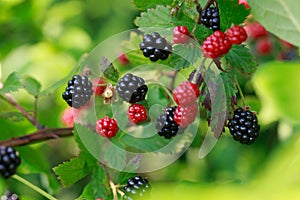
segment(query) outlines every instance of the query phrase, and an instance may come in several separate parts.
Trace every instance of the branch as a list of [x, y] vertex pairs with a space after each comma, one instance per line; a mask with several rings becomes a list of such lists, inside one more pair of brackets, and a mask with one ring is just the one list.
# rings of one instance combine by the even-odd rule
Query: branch
[[52, 139], [56, 139], [73, 135], [73, 128], [48, 128], [39, 130], [38, 131], [31, 134], [23, 135], [24, 136], [15, 137], [5, 140], [0, 141], [0, 146], [20, 146], [27, 145], [43, 141]]

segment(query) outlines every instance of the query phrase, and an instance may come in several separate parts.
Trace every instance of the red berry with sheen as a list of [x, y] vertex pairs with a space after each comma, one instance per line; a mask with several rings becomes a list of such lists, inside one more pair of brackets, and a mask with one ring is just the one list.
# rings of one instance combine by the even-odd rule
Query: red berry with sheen
[[101, 78], [97, 81], [95, 81], [95, 82], [97, 86], [93, 87], [95, 95], [97, 96], [101, 96], [106, 88], [106, 86], [107, 82], [103, 79]]
[[184, 128], [193, 123], [195, 119], [198, 112], [198, 106], [196, 102], [193, 103], [186, 106], [181, 106], [179, 105], [176, 109], [174, 115], [174, 120], [180, 127]]
[[125, 65], [129, 64], [129, 61], [126, 55], [126, 54], [123, 53], [119, 55], [121, 56], [118, 57], [118, 61], [119, 61], [121, 65]]
[[228, 53], [231, 48], [232, 45], [225, 34], [226, 33], [224, 33], [220, 31], [215, 31], [214, 33], [205, 39], [202, 45], [202, 52], [205, 57], [210, 58], [215, 58], [219, 57]]
[[173, 90], [173, 97], [175, 102], [179, 105], [188, 105], [196, 101], [200, 93], [199, 89], [197, 85], [188, 81], [184, 81]]
[[247, 40], [247, 34], [244, 28], [240, 26], [235, 25], [235, 26], [232, 27], [228, 29], [225, 33], [229, 41], [233, 44], [240, 44]]
[[260, 38], [261, 37], [267, 36], [268, 34], [267, 30], [259, 23], [258, 22], [254, 22], [252, 23], [248, 23], [245, 27], [245, 29], [249, 37], [255, 40], [256, 39]]
[[110, 118], [106, 116], [103, 118], [101, 118], [97, 120], [96, 125], [96, 132], [100, 135], [104, 137], [110, 138], [115, 136], [118, 132], [119, 128], [118, 127], [117, 121], [114, 119]]
[[176, 26], [173, 30], [173, 42], [176, 44], [181, 44], [181, 43], [183, 44], [188, 42], [189, 40], [189, 32], [186, 26]]
[[137, 124], [146, 120], [147, 118], [147, 112], [144, 106], [139, 104], [133, 104], [128, 108], [127, 113], [128, 119], [134, 123]]
[[271, 39], [267, 38], [263, 38], [259, 40], [258, 40], [256, 44], [256, 50], [259, 55], [269, 55], [271, 52], [273, 48], [273, 45]]

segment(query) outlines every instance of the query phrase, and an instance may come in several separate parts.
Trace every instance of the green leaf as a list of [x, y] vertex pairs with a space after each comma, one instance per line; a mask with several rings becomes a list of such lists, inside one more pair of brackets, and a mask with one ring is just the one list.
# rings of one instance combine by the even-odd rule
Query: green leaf
[[201, 54], [200, 48], [193, 45], [175, 45], [173, 49], [172, 58], [171, 56], [170, 66], [177, 70], [181, 70], [180, 69], [189, 67], [190, 65], [194, 63], [200, 58]]
[[157, 6], [155, 5], [166, 5], [164, 6], [172, 4], [173, 0], [132, 0], [133, 4], [138, 8], [142, 10], [145, 10], [149, 8], [153, 8]]
[[248, 48], [243, 45], [233, 45], [231, 49], [227, 55], [225, 55], [225, 59], [228, 65], [235, 69], [236, 70], [240, 71], [241, 73], [252, 74], [256, 71], [257, 67], [257, 63], [254, 56], [253, 56]]
[[84, 154], [80, 154], [78, 157], [72, 158], [68, 161], [61, 164], [56, 167], [53, 168], [54, 171], [58, 178], [61, 182], [64, 187], [67, 187], [73, 184], [78, 181], [84, 177], [95, 167], [95, 163], [87, 163]]
[[148, 96], [147, 100], [148, 102], [148, 106], [150, 107], [154, 105], [161, 105], [162, 107], [166, 107], [169, 103], [168, 98], [167, 100], [166, 94], [164, 90], [165, 89], [163, 89], [157, 85], [153, 86], [150, 86], [148, 90]]
[[238, 91], [236, 85], [234, 75], [235, 77], [234, 71], [232, 71], [225, 73], [223, 72], [220, 74], [223, 82], [224, 83], [225, 91], [226, 96], [227, 110], [231, 111], [232, 109], [231, 110], [232, 101], [231, 103], [232, 98], [236, 96], [236, 94]]
[[119, 73], [118, 71], [114, 66], [107, 58], [103, 57], [102, 60], [102, 70], [105, 77], [110, 80], [114, 82], [117, 82], [119, 78]]
[[243, 23], [246, 19], [246, 18], [249, 14], [249, 9], [246, 9], [244, 5], [240, 5], [238, 2], [238, 0], [221, 0], [223, 1], [218, 1], [219, 10], [220, 14], [220, 22], [221, 30], [224, 31], [225, 31], [232, 26], [232, 24], [238, 25], [239, 24]]
[[0, 93], [2, 93], [2, 94], [11, 92], [16, 91], [19, 89], [23, 88], [24, 87], [22, 81], [21, 77], [20, 76], [17, 72], [12, 72], [8, 77], [5, 82], [4, 81], [3, 87], [4, 88], [0, 89]]
[[86, 200], [95, 199], [94, 196], [92, 188], [92, 183], [88, 183], [90, 184], [87, 184], [84, 188], [83, 192], [81, 194], [76, 200]]
[[259, 117], [265, 122], [268, 123], [282, 118], [295, 123], [300, 123], [300, 109], [299, 105], [300, 99], [300, 95], [299, 91], [300, 85], [299, 77], [300, 71], [299, 62], [290, 63], [274, 62], [270, 62], [260, 66], [259, 70], [258, 70], [253, 78], [253, 83], [257, 94], [262, 104], [262, 109], [259, 113]]
[[95, 168], [93, 173], [92, 180], [92, 187], [94, 195], [95, 198], [112, 199], [112, 194], [110, 188], [109, 181], [104, 168], [102, 167], [104, 166], [99, 165], [99, 166]]
[[279, 37], [297, 46], [300, 46], [300, 42], [299, 38], [300, 32], [300, 14], [299, 12], [300, 8], [300, 4], [295, 2], [294, 0], [266, 0], [262, 1], [256, 0], [250, 0], [249, 3], [251, 8], [251, 12], [254, 16], [256, 20], [260, 22], [267, 30], [273, 33]]
[[11, 111], [13, 112], [1, 112], [0, 114], [0, 118], [1, 118], [12, 121], [16, 122], [20, 122], [20, 121], [24, 120], [24, 116], [19, 112], [15, 112]]
[[39, 95], [41, 87], [41, 84], [35, 79], [31, 77], [24, 77], [23, 81], [24, 83], [25, 89], [31, 94], [35, 96]]
[[137, 155], [128, 161], [124, 169], [124, 170], [119, 173], [118, 180], [119, 184], [125, 184], [129, 178], [130, 178], [135, 174], [131, 172], [135, 172], [140, 166], [141, 161], [142, 157], [141, 155]]

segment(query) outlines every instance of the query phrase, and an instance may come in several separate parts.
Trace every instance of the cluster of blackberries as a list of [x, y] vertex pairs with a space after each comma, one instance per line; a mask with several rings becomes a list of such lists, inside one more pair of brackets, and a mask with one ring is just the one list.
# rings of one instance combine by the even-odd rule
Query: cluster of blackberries
[[123, 194], [123, 199], [130, 200], [138, 200], [145, 199], [149, 198], [151, 187], [147, 179], [143, 178], [140, 176], [135, 176], [127, 180], [127, 185], [123, 187], [124, 195]]
[[260, 125], [258, 124], [258, 120], [255, 113], [254, 113], [247, 109], [237, 108], [234, 112], [232, 119], [230, 119], [227, 125], [231, 134], [232, 134], [233, 138], [243, 144], [252, 144], [256, 140], [259, 135]]
[[74, 75], [71, 80], [68, 81], [68, 84], [65, 91], [62, 95], [63, 99], [67, 102], [69, 106], [76, 108], [78, 108], [86, 104], [90, 99], [93, 93], [92, 84], [88, 79], [86, 76]]
[[121, 77], [117, 83], [116, 88], [117, 91], [119, 96], [125, 101], [131, 103], [135, 103], [144, 100], [148, 90], [147, 84], [146, 86], [143, 78], [136, 76], [130, 73], [126, 73], [122, 78]]
[[207, 9], [203, 9], [201, 15], [201, 23], [208, 28], [214, 31], [219, 30], [220, 30], [220, 21], [219, 10], [217, 6], [215, 7], [208, 7]]
[[6, 191], [5, 194], [2, 195], [0, 200], [19, 200], [19, 199], [18, 195], [10, 191]]
[[20, 164], [21, 163], [21, 159], [19, 157], [19, 153], [13, 148], [12, 147], [0, 146], [0, 173], [4, 178], [8, 178], [16, 173], [17, 168]]
[[154, 62], [160, 59], [162, 60], [166, 60], [171, 52], [172, 52], [172, 48], [171, 44], [157, 32], [152, 32], [154, 33], [144, 35], [143, 40], [144, 41], [140, 43], [140, 50], [142, 50], [145, 57], [149, 57], [150, 60]]

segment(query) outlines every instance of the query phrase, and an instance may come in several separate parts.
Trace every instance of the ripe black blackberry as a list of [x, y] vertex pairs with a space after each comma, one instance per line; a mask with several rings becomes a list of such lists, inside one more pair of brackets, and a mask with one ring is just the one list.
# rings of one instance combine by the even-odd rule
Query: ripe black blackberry
[[148, 88], [145, 84], [145, 82], [143, 78], [136, 76], [130, 73], [126, 73], [122, 78], [121, 77], [117, 83], [116, 88], [119, 96], [125, 101], [131, 103], [135, 103], [144, 100], [148, 90]]
[[177, 133], [182, 133], [183, 129], [174, 121], [174, 114], [177, 107], [178, 106], [175, 106], [171, 107], [167, 107], [164, 112], [164, 113], [160, 115], [157, 119], [156, 128], [158, 130], [158, 134], [168, 139], [172, 138], [172, 137], [176, 136]]
[[147, 179], [145, 179], [140, 176], [135, 176], [127, 180], [127, 185], [123, 187], [124, 195], [123, 194], [123, 199], [130, 200], [139, 200], [144, 199], [142, 200], [149, 198], [149, 194], [151, 189], [151, 187]]
[[71, 80], [68, 81], [68, 84], [65, 91], [62, 95], [63, 99], [67, 102], [69, 106], [76, 108], [78, 108], [86, 104], [86, 103], [91, 97], [93, 93], [92, 87], [92, 83], [90, 82], [86, 76], [74, 75]]
[[9, 147], [4, 146], [0, 146], [0, 173], [4, 178], [8, 178], [16, 173], [17, 168], [20, 164], [21, 163], [21, 159], [19, 157], [19, 153], [13, 148], [9, 146]]
[[6, 191], [4, 195], [2, 195], [0, 200], [19, 200], [19, 199], [18, 195], [8, 190], [9, 191]]
[[143, 40], [144, 41], [140, 43], [140, 50], [142, 50], [145, 57], [149, 57], [150, 60], [154, 62], [160, 59], [162, 60], [166, 60], [171, 52], [172, 52], [172, 47], [170, 43], [158, 33], [156, 32], [152, 32], [154, 33], [144, 35]]
[[219, 10], [217, 6], [215, 7], [208, 7], [207, 9], [203, 9], [202, 12], [201, 19], [201, 23], [208, 28], [214, 31], [219, 30], [220, 30], [220, 21]]
[[234, 112], [232, 119], [230, 119], [227, 125], [231, 134], [233, 135], [233, 138], [243, 144], [252, 144], [256, 140], [259, 135], [260, 125], [258, 124], [258, 120], [255, 114], [256, 113], [251, 112], [247, 107], [244, 111], [242, 108], [237, 108]]

